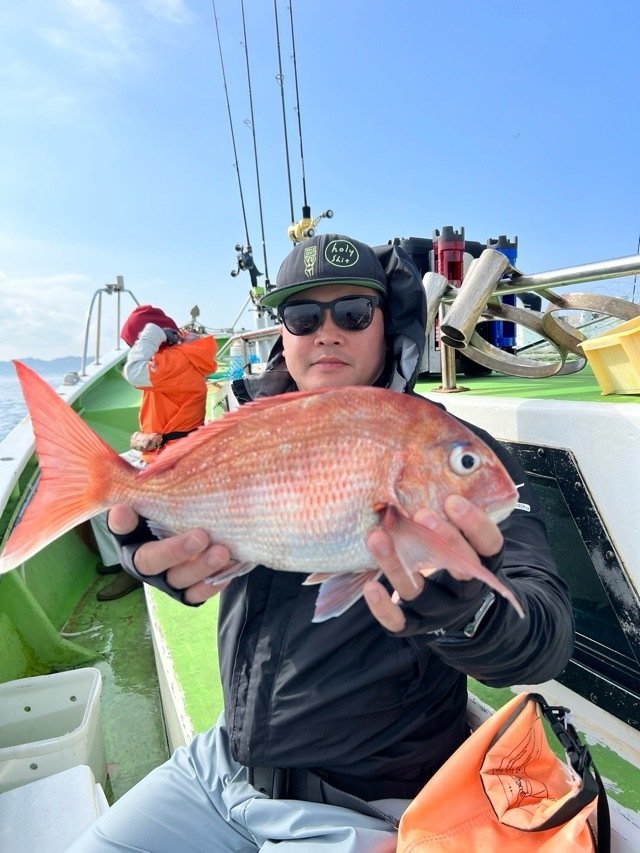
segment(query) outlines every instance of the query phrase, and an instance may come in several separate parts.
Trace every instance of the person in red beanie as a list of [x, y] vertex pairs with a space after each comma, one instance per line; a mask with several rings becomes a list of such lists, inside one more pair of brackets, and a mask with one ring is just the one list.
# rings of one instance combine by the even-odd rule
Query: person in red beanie
[[134, 346], [140, 334], [148, 323], [152, 323], [164, 330], [169, 329], [176, 333], [179, 333], [179, 328], [173, 319], [166, 314], [162, 309], [149, 305], [138, 305], [131, 313], [124, 323], [120, 335], [121, 339], [130, 347]]
[[[139, 305], [129, 316], [121, 329], [121, 339], [131, 347], [123, 371], [124, 378], [132, 385], [142, 390], [142, 395], [139, 419], [140, 430], [132, 435], [130, 452], [123, 455], [135, 464], [150, 464], [167, 444], [184, 436], [204, 423], [207, 391], [206, 377], [216, 370], [216, 342], [212, 336], [200, 336], [180, 330], [176, 322], [161, 309], [150, 305]], [[97, 571], [102, 574], [119, 573], [111, 583], [97, 593], [98, 600], [111, 600], [126, 594], [141, 584], [121, 569], [113, 540], [101, 515], [92, 521], [94, 533], [102, 559]]]
[[137, 307], [126, 320], [121, 331], [121, 337], [131, 348], [122, 374], [129, 383], [143, 391], [139, 418], [140, 432], [134, 434], [132, 448], [141, 451], [143, 462], [150, 463], [167, 443], [181, 437], [204, 423], [206, 396], [206, 376], [215, 371], [216, 342], [210, 335], [202, 337], [180, 331], [176, 323], [160, 309], [150, 305], [143, 305]]

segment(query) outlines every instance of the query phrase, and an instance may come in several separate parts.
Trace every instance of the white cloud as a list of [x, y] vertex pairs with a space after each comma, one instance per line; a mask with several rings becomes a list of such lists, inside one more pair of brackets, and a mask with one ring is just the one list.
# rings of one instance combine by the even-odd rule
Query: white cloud
[[21, 0], [21, 5], [4, 12], [0, 20], [0, 84], [3, 94], [0, 104], [0, 118], [8, 120], [23, 119], [31, 124], [41, 119], [68, 124], [81, 119], [85, 123], [112, 80], [128, 81], [133, 69], [138, 72], [155, 63], [152, 45], [175, 29], [191, 22], [195, 17], [183, 0], [139, 0], [135, 3], [123, 3], [110, 0], [60, 0], [42, 7], [40, 0]]
[[48, 72], [40, 70], [20, 58], [8, 62], [0, 71], [0, 80], [4, 95], [0, 104], [0, 116], [7, 120], [19, 118], [26, 116], [32, 122], [42, 119], [67, 122], [78, 118], [82, 112], [82, 101], [78, 94], [68, 89], [61, 91], [57, 83]]
[[124, 65], [141, 65], [141, 52], [136, 48], [135, 40], [123, 38], [119, 41], [113, 41], [108, 39], [104, 42], [97, 38], [83, 40], [78, 32], [56, 28], [44, 28], [41, 32], [43, 37], [52, 47], [67, 53], [75, 59], [81, 61], [85, 68], [118, 70]]
[[63, 0], [62, 6], [78, 16], [79, 19], [84, 20], [102, 30], [109, 32], [119, 32], [122, 28], [122, 15], [120, 7], [113, 3], [106, 0]]
[[125, 19], [120, 7], [106, 0], [64, 0], [59, 6], [64, 13], [64, 19], [58, 19], [55, 26], [43, 26], [40, 31], [42, 37], [52, 47], [82, 61], [85, 67], [102, 69], [107, 68], [116, 69], [123, 65], [139, 64], [141, 55], [140, 44]]
[[140, 26], [126, 20], [120, 8], [105, 0], [60, 0], [42, 9], [29, 2], [0, 21], [0, 84], [3, 94], [0, 104], [0, 117], [9, 121], [22, 120], [31, 125], [41, 120], [67, 124], [81, 120], [86, 123], [88, 115], [110, 81], [128, 71], [145, 66], [144, 32]]
[[[86, 276], [73, 273], [51, 276], [39, 276], [19, 278], [11, 278], [0, 272], [0, 360], [30, 357], [49, 359], [64, 356], [82, 354], [86, 320], [92, 296], [96, 289]], [[102, 310], [103, 318], [101, 352], [113, 348], [115, 339], [115, 303], [111, 297], [105, 296]], [[94, 311], [88, 350], [89, 357], [95, 352], [95, 320], [97, 309], [97, 302]]]
[[144, 0], [143, 4], [145, 9], [151, 14], [170, 23], [181, 25], [188, 23], [193, 19], [193, 15], [183, 0]]

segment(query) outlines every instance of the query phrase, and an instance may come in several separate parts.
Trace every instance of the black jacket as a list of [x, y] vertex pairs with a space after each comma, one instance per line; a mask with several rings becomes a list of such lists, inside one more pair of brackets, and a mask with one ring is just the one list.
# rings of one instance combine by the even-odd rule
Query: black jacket
[[466, 722], [466, 673], [493, 687], [545, 681], [558, 675], [569, 659], [573, 641], [573, 625], [568, 591], [558, 574], [548, 544], [538, 501], [520, 466], [486, 432], [466, 424], [495, 450], [520, 488], [520, 504], [531, 509], [517, 509], [500, 526], [505, 539], [504, 550], [490, 566], [514, 590], [527, 615], [522, 621], [508, 602], [497, 596], [473, 639], [463, 634], [488, 592], [480, 581], [456, 582], [445, 571], [431, 577], [418, 601], [406, 609], [409, 623], [402, 637], [387, 633], [372, 616], [362, 599], [341, 616], [318, 624], [311, 624], [317, 587], [302, 586], [304, 575], [273, 571], [262, 566], [235, 580], [220, 594], [218, 644], [225, 703], [225, 714], [233, 755], [242, 764], [310, 768], [336, 786], [368, 799], [413, 796], [468, 734]]

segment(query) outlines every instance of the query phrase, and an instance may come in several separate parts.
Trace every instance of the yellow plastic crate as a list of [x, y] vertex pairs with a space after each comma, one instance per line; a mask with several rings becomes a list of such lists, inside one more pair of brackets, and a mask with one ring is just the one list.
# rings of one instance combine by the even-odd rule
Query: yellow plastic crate
[[640, 394], [640, 316], [621, 324], [610, 331], [589, 340], [582, 342], [581, 346], [592, 368], [603, 395], [614, 394]]

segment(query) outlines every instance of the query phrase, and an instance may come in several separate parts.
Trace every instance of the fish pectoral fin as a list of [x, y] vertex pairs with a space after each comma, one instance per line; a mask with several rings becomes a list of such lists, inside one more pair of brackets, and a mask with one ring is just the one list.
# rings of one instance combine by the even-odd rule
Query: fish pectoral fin
[[390, 506], [385, 511], [383, 526], [390, 536], [401, 564], [409, 576], [419, 571], [426, 577], [438, 568], [456, 571], [455, 577], [469, 580], [473, 578], [480, 580], [508, 601], [522, 619], [524, 612], [514, 593], [481, 563], [477, 554], [472, 558], [462, 553], [442, 537], [402, 515], [394, 508]]
[[242, 562], [244, 563], [233, 563], [217, 572], [213, 573], [204, 579], [204, 582], [212, 586], [217, 586], [224, 587], [231, 581], [250, 572], [256, 567], [256, 563]]
[[315, 585], [321, 584], [333, 577], [335, 577], [335, 573], [325, 572], [316, 572], [308, 575], [302, 583], [302, 585], [310, 586]]
[[[363, 572], [339, 574], [330, 574], [327, 579], [322, 580], [316, 601], [312, 622], [319, 623], [340, 615], [350, 608], [363, 594], [364, 584], [371, 580], [375, 580], [382, 574], [378, 569]], [[320, 573], [316, 575], [311, 575], [310, 578], [321, 577]], [[310, 582], [308, 578], [304, 583]]]
[[426, 575], [439, 568], [438, 557], [444, 558], [443, 549], [438, 550], [439, 539], [433, 533], [409, 518], [398, 513], [396, 509], [388, 506], [384, 515], [383, 526], [391, 538], [397, 555], [401, 564], [408, 576], [420, 571]]

